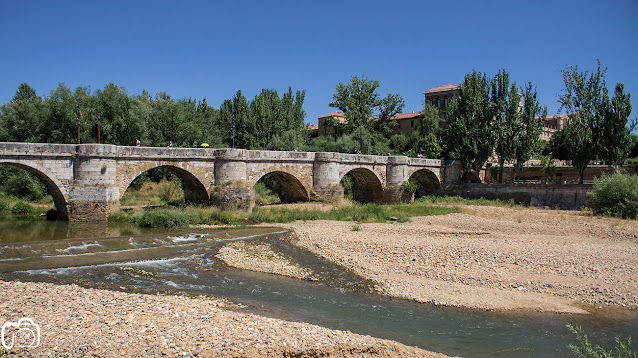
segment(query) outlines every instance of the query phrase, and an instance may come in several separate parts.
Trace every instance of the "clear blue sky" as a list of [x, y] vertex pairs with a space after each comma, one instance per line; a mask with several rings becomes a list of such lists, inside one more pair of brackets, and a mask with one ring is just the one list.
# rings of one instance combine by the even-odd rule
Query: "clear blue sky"
[[21, 82], [27, 82], [41, 95], [47, 94], [61, 82], [70, 87], [90, 86], [92, 90], [102, 89], [109, 82], [125, 87], [130, 94], [140, 94], [145, 88], [151, 95], [165, 90], [174, 98], [204, 98], [216, 108], [239, 89], [250, 99], [264, 88], [273, 88], [282, 93], [290, 86], [295, 90], [306, 90], [306, 122], [316, 124], [318, 116], [335, 111], [328, 106], [338, 82], [346, 82], [355, 74], [381, 81], [380, 94], [399, 93], [406, 101], [404, 112], [421, 111], [424, 90], [450, 83], [459, 85], [465, 73], [474, 69], [494, 75], [499, 68], [505, 68], [519, 85], [530, 80], [536, 85], [541, 103], [548, 106], [549, 114], [557, 114], [556, 98], [563, 86], [560, 69], [570, 64], [583, 69], [594, 69], [598, 58], [608, 69], [606, 79], [610, 90], [621, 80], [632, 94], [634, 108], [638, 107], [638, 0], [578, 1], [399, 1], [190, 1], [0, 1], [0, 103], [9, 102]]

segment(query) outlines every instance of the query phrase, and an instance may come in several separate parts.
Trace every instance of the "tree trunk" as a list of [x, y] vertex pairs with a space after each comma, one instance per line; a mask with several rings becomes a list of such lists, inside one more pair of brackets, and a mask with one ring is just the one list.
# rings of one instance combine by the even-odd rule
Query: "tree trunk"
[[473, 164], [473, 168], [475, 172], [475, 181], [476, 183], [480, 183], [482, 182], [480, 176], [480, 171], [482, 167], [479, 162], [474, 162]]
[[498, 179], [498, 183], [501, 184], [503, 183], [503, 175], [504, 159], [500, 159], [499, 157], [499, 166]]
[[578, 168], [579, 178], [578, 184], [583, 184], [584, 182], [584, 173], [586, 169], [586, 166], [582, 168]]

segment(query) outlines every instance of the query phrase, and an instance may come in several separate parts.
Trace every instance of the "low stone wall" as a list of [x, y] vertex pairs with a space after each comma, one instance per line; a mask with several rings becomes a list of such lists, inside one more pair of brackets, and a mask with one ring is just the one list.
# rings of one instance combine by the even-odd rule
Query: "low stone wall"
[[462, 186], [449, 187], [444, 190], [444, 195], [452, 195], [459, 196], [470, 199], [480, 198], [506, 200], [514, 199], [516, 202], [538, 207], [547, 207], [574, 210], [578, 210], [587, 205], [588, 199], [587, 193], [592, 190], [592, 185], [563, 184], [467, 184]]
[[[551, 180], [542, 172], [540, 167], [525, 167], [518, 170], [517, 177], [521, 180], [532, 180], [552, 182], [565, 182], [574, 183], [578, 181], [579, 175], [575, 168], [566, 166], [555, 167], [556, 172]], [[591, 165], [585, 170], [584, 177], [585, 182], [589, 182], [596, 178], [600, 177], [603, 173], [612, 174], [616, 171], [614, 168], [602, 165]], [[511, 182], [514, 175], [514, 167], [505, 165], [503, 173], [503, 182]], [[497, 182], [497, 177], [492, 177], [489, 170], [482, 170], [482, 178], [488, 182]], [[638, 174], [638, 166], [625, 166], [621, 169], [631, 174]]]

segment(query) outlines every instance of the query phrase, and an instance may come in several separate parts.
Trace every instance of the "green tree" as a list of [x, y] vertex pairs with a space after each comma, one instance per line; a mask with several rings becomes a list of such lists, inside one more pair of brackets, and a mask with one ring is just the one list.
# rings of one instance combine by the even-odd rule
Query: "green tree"
[[428, 158], [442, 158], [445, 146], [442, 136], [443, 128], [443, 121], [439, 115], [439, 109], [425, 102], [424, 109], [418, 119], [416, 130], [412, 133], [408, 139], [408, 147], [416, 154], [421, 154]]
[[542, 150], [547, 146], [547, 142], [541, 141], [539, 139], [542, 131], [542, 127], [546, 117], [547, 111], [546, 107], [542, 107], [537, 99], [537, 91], [529, 81], [524, 90], [522, 98], [521, 120], [522, 130], [517, 138], [515, 145], [515, 150], [516, 168], [520, 168], [527, 161], [536, 153], [541, 154]]
[[493, 115], [489, 104], [490, 96], [490, 82], [485, 74], [476, 71], [466, 74], [459, 90], [459, 95], [453, 99], [447, 109], [448, 121], [447, 140], [452, 156], [461, 159], [465, 167], [473, 169], [476, 174], [476, 180], [480, 182], [479, 173], [492, 153], [494, 145]]
[[518, 139], [523, 130], [523, 124], [521, 120], [521, 113], [519, 109], [521, 98], [515, 83], [510, 84], [509, 79], [509, 74], [503, 69], [498, 71], [497, 75], [492, 80], [491, 102], [493, 117], [493, 123], [495, 138], [495, 152], [498, 157], [499, 162], [498, 183], [502, 183], [504, 162], [514, 160]]
[[[330, 107], [337, 108], [344, 113], [344, 115], [348, 122], [348, 132], [352, 132], [358, 127], [363, 126], [369, 130], [373, 129], [378, 131], [387, 136], [391, 133], [392, 126], [395, 116], [404, 108], [404, 100], [399, 94], [389, 94], [384, 98], [380, 98], [380, 96], [376, 91], [380, 85], [379, 80], [369, 80], [364, 74], [360, 77], [355, 75], [351, 78], [350, 83], [346, 84], [339, 82], [333, 95], [333, 102], [329, 104]], [[378, 113], [378, 121], [370, 121], [375, 112]]]
[[232, 114], [235, 125], [235, 134], [233, 147], [245, 148], [249, 149], [257, 145], [257, 140], [256, 136], [258, 135], [255, 120], [250, 114], [250, 109], [248, 101], [239, 89], [232, 100], [233, 107]]
[[400, 113], [404, 107], [405, 104], [403, 98], [397, 94], [389, 94], [384, 98], [379, 100], [378, 105], [379, 113], [378, 120], [374, 121], [373, 127], [376, 132], [380, 133], [386, 137], [390, 137], [393, 130], [397, 125], [396, 115]]
[[136, 139], [140, 139], [142, 143], [146, 145], [149, 143], [148, 134], [148, 125], [152, 115], [153, 107], [152, 98], [145, 89], [142, 94], [133, 97], [129, 108], [128, 118], [130, 119], [130, 131], [125, 138], [119, 138], [120, 145], [134, 145]]
[[607, 69], [602, 69], [599, 60], [596, 72], [589, 73], [589, 71], [579, 72], [577, 65], [561, 70], [565, 87], [563, 93], [559, 95], [559, 111], [566, 109], [571, 123], [564, 130], [564, 138], [562, 146], [573, 167], [577, 169], [579, 176], [579, 183], [583, 184], [584, 173], [590, 162], [595, 159], [598, 152], [598, 138], [599, 127], [604, 115], [604, 93], [605, 83], [604, 76]]
[[134, 142], [141, 131], [134, 119], [130, 116], [130, 112], [132, 100], [127, 93], [124, 87], [119, 87], [112, 83], [108, 83], [103, 90], [97, 90], [95, 94], [96, 107], [88, 120], [88, 129], [91, 134], [92, 141], [98, 143], [98, 130], [100, 133], [99, 143], [107, 143], [121, 145], [127, 145]]
[[607, 97], [603, 101], [607, 106], [599, 126], [600, 139], [600, 155], [604, 160], [606, 164], [613, 166], [617, 168], [623, 165], [631, 150], [632, 141], [631, 143], [630, 133], [636, 126], [636, 120], [632, 121], [628, 127], [629, 116], [632, 110], [632, 106], [629, 93], [624, 93], [624, 83], [618, 83], [615, 88], [614, 97], [609, 101]]
[[367, 125], [373, 113], [373, 109], [379, 105], [379, 95], [375, 92], [380, 85], [379, 80], [369, 80], [364, 74], [360, 77], [355, 75], [351, 78], [350, 83], [346, 84], [339, 82], [333, 95], [333, 101], [328, 106], [336, 108], [343, 112], [351, 127], [354, 128]]
[[291, 129], [278, 134], [273, 135], [266, 147], [266, 149], [270, 150], [291, 151], [304, 151], [308, 149], [308, 135], [307, 131], [302, 131], [294, 129]]
[[61, 143], [77, 143], [77, 138], [78, 120], [82, 121], [82, 115], [78, 112], [82, 108], [76, 101], [73, 92], [61, 82], [57, 88], [51, 91], [45, 102], [45, 106], [47, 115], [42, 117], [37, 129], [38, 135], [38, 142]]
[[0, 141], [35, 142], [39, 140], [36, 129], [45, 114], [42, 98], [36, 95], [36, 91], [26, 83], [21, 83], [12, 100], [7, 104], [0, 106]]

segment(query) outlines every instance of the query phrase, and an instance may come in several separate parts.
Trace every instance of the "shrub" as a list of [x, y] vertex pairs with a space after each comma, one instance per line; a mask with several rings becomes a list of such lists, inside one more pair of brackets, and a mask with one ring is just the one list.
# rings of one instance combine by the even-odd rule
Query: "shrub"
[[254, 186], [255, 194], [256, 194], [255, 201], [257, 205], [264, 205], [280, 203], [282, 201], [277, 194], [267, 187], [266, 183], [261, 182], [257, 182]]
[[177, 210], [151, 210], [149, 211], [145, 211], [134, 217], [134, 221], [141, 227], [151, 227], [174, 228], [185, 227], [189, 225], [190, 221], [188, 215], [181, 211]]
[[30, 205], [20, 201], [13, 205], [11, 209], [12, 214], [23, 215], [28, 215], [33, 214], [35, 213], [35, 209]]
[[569, 344], [568, 347], [575, 356], [583, 358], [609, 358], [613, 357], [624, 358], [636, 358], [636, 353], [632, 351], [631, 335], [625, 340], [623, 340], [619, 337], [616, 338], [616, 347], [612, 350], [606, 350], [598, 345], [594, 347], [581, 327], [573, 325], [570, 323], [566, 325], [570, 331], [575, 334], [578, 342], [578, 345]]
[[10, 207], [9, 203], [5, 201], [0, 201], [0, 212], [4, 212], [9, 211]]
[[416, 192], [419, 188], [419, 186], [417, 182], [413, 180], [410, 180], [403, 184], [403, 186], [404, 190], [409, 193], [412, 194], [416, 193]]
[[599, 178], [594, 178], [593, 191], [588, 195], [590, 196], [589, 205], [596, 214], [600, 214], [635, 219], [638, 213], [638, 176], [618, 173], [610, 175], [604, 174]]
[[163, 179], [160, 183], [160, 196], [163, 201], [167, 203], [172, 205], [176, 204], [183, 203], [184, 194], [182, 188], [181, 183], [178, 179], [172, 180], [167, 180]]
[[401, 223], [412, 222], [411, 218], [409, 216], [405, 215], [401, 215], [400, 217], [399, 215], [397, 222]]

